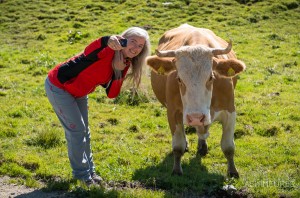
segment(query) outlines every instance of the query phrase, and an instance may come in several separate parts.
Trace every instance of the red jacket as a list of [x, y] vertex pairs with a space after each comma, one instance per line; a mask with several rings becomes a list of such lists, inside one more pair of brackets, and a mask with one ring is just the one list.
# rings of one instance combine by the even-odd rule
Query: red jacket
[[115, 79], [113, 70], [112, 66], [112, 62], [115, 52], [115, 51], [108, 47], [107, 44], [109, 37], [107, 36], [98, 39], [94, 41], [85, 48], [84, 52], [78, 55], [71, 58], [65, 62], [59, 64], [49, 71], [48, 76], [51, 83], [60, 88], [65, 90], [75, 97], [81, 97], [93, 92], [98, 85], [101, 85], [106, 88], [106, 93], [109, 98], [113, 98], [117, 97], [120, 92], [121, 87], [125, 76], [131, 63], [131, 62], [127, 60], [125, 69], [122, 72], [122, 79]]

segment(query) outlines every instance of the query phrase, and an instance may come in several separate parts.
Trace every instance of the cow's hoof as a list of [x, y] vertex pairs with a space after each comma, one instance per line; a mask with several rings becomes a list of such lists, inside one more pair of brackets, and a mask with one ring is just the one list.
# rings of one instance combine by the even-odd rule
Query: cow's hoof
[[187, 141], [186, 140], [186, 144], [185, 151], [183, 152], [188, 152], [189, 150], [189, 145]]
[[235, 178], [238, 179], [239, 177], [239, 173], [237, 172], [228, 172], [228, 176], [231, 178]]
[[208, 148], [207, 144], [205, 140], [199, 140], [198, 143], [198, 154], [200, 154], [200, 156], [204, 156], [208, 154]]
[[189, 147], [188, 146], [186, 147], [184, 152], [189, 152]]

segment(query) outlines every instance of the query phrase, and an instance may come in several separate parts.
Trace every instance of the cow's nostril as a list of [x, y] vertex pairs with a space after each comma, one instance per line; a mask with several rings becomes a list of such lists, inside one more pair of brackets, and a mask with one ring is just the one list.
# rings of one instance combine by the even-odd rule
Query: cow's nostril
[[187, 119], [188, 123], [192, 122], [193, 119], [192, 116], [191, 117], [188, 113], [187, 115]]
[[187, 124], [193, 126], [199, 126], [204, 124], [205, 116], [204, 114], [200, 114], [194, 113], [196, 114], [187, 114], [186, 116]]
[[205, 117], [205, 115], [203, 115], [199, 118], [201, 123], [204, 123]]

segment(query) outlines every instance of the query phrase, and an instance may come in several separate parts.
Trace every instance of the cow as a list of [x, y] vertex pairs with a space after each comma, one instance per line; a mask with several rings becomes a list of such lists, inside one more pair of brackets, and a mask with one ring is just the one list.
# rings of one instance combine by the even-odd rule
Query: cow
[[234, 139], [234, 133], [236, 118], [236, 112], [234, 102], [234, 91], [237, 81], [237, 75], [246, 69], [245, 63], [237, 59], [232, 47], [232, 42], [227, 43], [225, 40], [215, 35], [213, 31], [203, 28], [198, 28], [187, 24], [184, 24], [176, 28], [166, 31], [160, 39], [156, 51], [156, 55], [148, 56], [147, 61], [147, 65], [151, 67], [151, 83], [154, 94], [160, 103], [167, 108], [167, 117], [172, 136], [172, 149], [174, 157], [174, 162], [172, 174], [181, 175], [183, 174], [181, 163], [181, 159], [188, 148], [188, 144], [184, 128], [185, 126], [195, 127], [198, 138], [198, 144], [197, 151], [201, 156], [205, 156], [208, 152], [208, 146], [206, 140], [209, 135], [209, 128], [213, 121], [219, 121], [222, 126], [221, 148], [227, 160], [227, 174], [231, 177], [239, 178], [239, 174], [235, 166], [234, 159], [235, 148]]

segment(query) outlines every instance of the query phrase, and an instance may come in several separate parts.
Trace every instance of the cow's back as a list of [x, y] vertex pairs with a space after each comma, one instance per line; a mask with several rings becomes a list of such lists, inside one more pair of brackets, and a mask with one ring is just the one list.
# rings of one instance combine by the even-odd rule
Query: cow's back
[[[214, 34], [215, 33], [210, 30], [205, 28], [198, 28], [191, 26], [187, 24], [183, 24], [185, 25], [182, 25], [177, 28], [172, 29], [164, 33], [164, 34], [159, 41], [158, 50], [174, 50], [186, 45], [190, 46], [199, 45], [199, 44], [207, 46], [211, 48], [226, 48], [228, 44], [226, 41], [219, 37]], [[235, 53], [232, 51], [226, 55], [229, 58], [236, 58]], [[219, 58], [223, 57], [224, 56], [219, 56]]]

